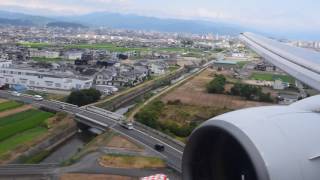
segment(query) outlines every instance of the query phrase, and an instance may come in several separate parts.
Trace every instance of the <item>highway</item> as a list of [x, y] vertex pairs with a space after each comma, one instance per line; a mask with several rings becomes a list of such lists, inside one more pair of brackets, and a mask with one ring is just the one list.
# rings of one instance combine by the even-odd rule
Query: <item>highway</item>
[[[22, 94], [21, 96], [12, 96], [9, 92], [5, 91], [0, 91], [0, 97], [20, 101], [26, 103], [32, 104], [39, 107], [44, 107], [58, 111], [64, 111], [73, 114], [78, 114], [87, 118], [98, 122], [102, 125], [111, 129], [123, 135], [148, 148], [156, 153], [163, 158], [167, 160], [168, 165], [173, 168], [179, 172], [181, 172], [181, 163], [183, 151], [183, 147], [168, 140], [152, 132], [146, 131], [142, 129], [134, 128], [133, 130], [129, 130], [121, 126], [118, 121], [111, 120], [110, 118], [99, 113], [94, 112], [90, 111], [85, 108], [83, 108], [68, 104], [56, 101], [45, 100], [41, 101], [37, 101], [32, 98], [32, 96]], [[154, 150], [154, 145], [159, 143], [165, 145], [165, 149], [162, 153]], [[63, 104], [64, 108], [62, 110], [61, 108]]]

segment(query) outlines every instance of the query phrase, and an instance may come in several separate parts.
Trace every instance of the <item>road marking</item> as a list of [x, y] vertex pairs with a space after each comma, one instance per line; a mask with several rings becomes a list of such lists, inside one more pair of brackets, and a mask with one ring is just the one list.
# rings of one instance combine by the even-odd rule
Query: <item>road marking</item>
[[141, 141], [134, 138], [124, 133], [119, 130], [118, 130], [113, 127], [109, 128], [112, 129], [112, 130], [117, 132], [123, 135], [124, 136], [125, 136], [133, 140], [133, 141], [137, 141], [136, 142], [141, 144], [152, 151], [164, 158], [167, 159], [167, 158], [168, 157], [163, 154], [155, 150], [146, 144]]
[[165, 145], [178, 152], [181, 154], [183, 154], [183, 152], [175, 148], [160, 140], [156, 138], [141, 131], [135, 128], [133, 129], [140, 133], [145, 135], [146, 136], [151, 137], [151, 138], [160, 142]]

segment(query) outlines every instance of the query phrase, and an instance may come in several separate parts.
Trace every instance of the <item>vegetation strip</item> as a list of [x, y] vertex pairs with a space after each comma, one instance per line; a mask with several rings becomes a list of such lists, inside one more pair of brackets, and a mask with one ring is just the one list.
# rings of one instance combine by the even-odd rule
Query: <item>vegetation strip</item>
[[14, 101], [10, 101], [6, 102], [0, 103], [0, 112], [16, 108], [21, 106], [24, 104]]
[[127, 155], [111, 154], [110, 154], [108, 155], [103, 156], [99, 159], [99, 163], [101, 166], [108, 167], [128, 168], [161, 168], [166, 166], [165, 162], [162, 159], [154, 157], [131, 156]]

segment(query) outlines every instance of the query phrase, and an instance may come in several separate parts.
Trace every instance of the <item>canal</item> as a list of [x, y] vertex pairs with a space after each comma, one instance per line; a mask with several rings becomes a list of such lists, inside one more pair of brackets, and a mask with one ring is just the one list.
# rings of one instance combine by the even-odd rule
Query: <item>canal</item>
[[[93, 139], [96, 135], [89, 131], [81, 131], [83, 132], [78, 132], [73, 136], [67, 140], [58, 147], [48, 156], [40, 163], [46, 164], [49, 163], [61, 163], [69, 159], [74, 155], [82, 148]], [[114, 112], [124, 115], [129, 109], [135, 105], [136, 104], [133, 104], [120, 108]]]

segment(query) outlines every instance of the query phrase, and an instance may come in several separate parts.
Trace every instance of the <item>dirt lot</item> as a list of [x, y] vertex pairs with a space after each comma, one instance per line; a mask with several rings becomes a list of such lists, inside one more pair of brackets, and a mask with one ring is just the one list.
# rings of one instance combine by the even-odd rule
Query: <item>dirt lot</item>
[[[30, 105], [24, 105], [24, 106], [17, 108], [1, 112], [0, 113], [0, 118], [3, 117], [4, 117], [18, 113], [28, 110], [34, 108]], [[1, 99], [0, 101], [1, 103]]]
[[[188, 82], [181, 86], [177, 88], [163, 97], [162, 100], [166, 102], [170, 100], [170, 101], [179, 99], [183, 104], [210, 107], [222, 108], [225, 107], [229, 109], [239, 109], [249, 107], [261, 106], [265, 105], [269, 105], [268, 103], [264, 103], [244, 100], [240, 97], [226, 95], [216, 94], [210, 94], [206, 93], [206, 84], [213, 78], [215, 71], [211, 69], [208, 69], [203, 72]], [[227, 89], [231, 87], [226, 87]]]
[[138, 180], [138, 178], [129, 177], [121, 176], [111, 175], [93, 174], [65, 174], [61, 176], [60, 180]]
[[144, 157], [136, 156], [118, 155], [114, 155], [108, 154], [110, 155], [105, 155], [101, 157], [98, 161], [101, 166], [106, 167], [126, 168], [134, 168], [138, 169], [145, 168], [162, 168], [166, 167], [166, 165], [164, 161], [162, 159], [154, 157]]
[[115, 135], [107, 144], [108, 147], [116, 148], [120, 148], [136, 151], [143, 151], [143, 149], [126, 138], [119, 135]]
[[0, 103], [3, 103], [9, 101], [6, 99], [0, 99]]

